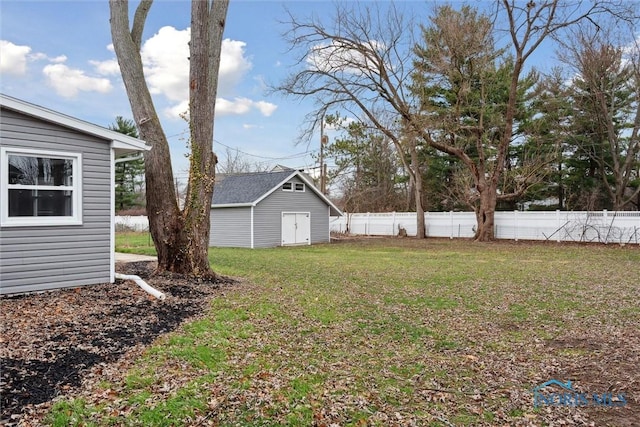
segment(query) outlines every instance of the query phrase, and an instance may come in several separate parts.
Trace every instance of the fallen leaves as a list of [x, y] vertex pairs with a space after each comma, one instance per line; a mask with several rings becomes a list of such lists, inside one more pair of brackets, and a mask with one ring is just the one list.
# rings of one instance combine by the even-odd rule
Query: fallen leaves
[[[2, 317], [0, 329], [0, 383], [2, 389], [0, 405], [0, 424], [13, 425], [26, 415], [37, 415], [47, 408], [53, 398], [73, 391], [92, 382], [100, 382], [108, 367], [122, 357], [133, 358], [158, 336], [174, 329], [187, 319], [202, 315], [203, 309], [214, 296], [220, 293], [217, 286], [192, 284], [179, 279], [158, 276], [148, 280], [150, 284], [157, 286], [170, 295], [164, 303], [150, 298], [132, 282], [120, 282], [37, 294], [21, 295], [0, 300]], [[149, 277], [154, 267], [145, 262], [119, 266], [119, 271]], [[115, 393], [110, 390], [105, 393], [99, 390], [101, 396], [114, 401]]]
[[[60, 292], [60, 300], [45, 310], [61, 309], [55, 320], [37, 318], [42, 302], [22, 302], [20, 307], [32, 312], [29, 322], [16, 316], [13, 326], [16, 330], [34, 325], [46, 332], [0, 337], [4, 341], [24, 340], [14, 351], [25, 360], [52, 360], [72, 350], [82, 352], [75, 367], [80, 385], [64, 382], [54, 386], [57, 394], [66, 383], [65, 400], [85, 402], [86, 422], [136, 425], [140, 416], [155, 410], [164, 417], [172, 404], [179, 405], [176, 423], [195, 426], [210, 425], [421, 426], [425, 425], [472, 426], [631, 426], [639, 418], [640, 340], [637, 305], [640, 290], [627, 273], [639, 265], [636, 253], [615, 251], [503, 244], [477, 246], [456, 242], [381, 239], [327, 246], [256, 251], [231, 250], [217, 252], [234, 271], [244, 271], [252, 283], [225, 289], [222, 299], [199, 288], [164, 282], [180, 307], [203, 319], [183, 326], [157, 324], [173, 314], [142, 295], [133, 296], [124, 289], [128, 302], [99, 303], [108, 320], [79, 306], [75, 296]], [[572, 381], [578, 391], [626, 393], [629, 404], [623, 408], [533, 407], [532, 388], [552, 378]], [[25, 405], [23, 421], [38, 420], [47, 407]], [[119, 353], [123, 342], [134, 344], [117, 358], [107, 359], [109, 352]], [[541, 262], [518, 264], [529, 254]], [[202, 300], [211, 301], [210, 310], [203, 312]], [[91, 365], [90, 355], [104, 357]], [[82, 290], [76, 296], [96, 297]], [[79, 331], [78, 336], [54, 331]]]

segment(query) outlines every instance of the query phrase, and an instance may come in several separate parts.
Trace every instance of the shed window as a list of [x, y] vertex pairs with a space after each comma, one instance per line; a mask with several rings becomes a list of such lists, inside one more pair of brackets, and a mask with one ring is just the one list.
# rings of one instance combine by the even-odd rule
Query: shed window
[[2, 204], [1, 221], [2, 226], [55, 225], [82, 224], [81, 209], [80, 181], [81, 171], [81, 154], [76, 154], [3, 148], [1, 153], [2, 171], [1, 184], [2, 198], [7, 202]]
[[283, 184], [282, 189], [283, 191], [287, 191], [304, 192], [305, 190], [305, 184], [303, 183], [291, 182], [287, 182]]

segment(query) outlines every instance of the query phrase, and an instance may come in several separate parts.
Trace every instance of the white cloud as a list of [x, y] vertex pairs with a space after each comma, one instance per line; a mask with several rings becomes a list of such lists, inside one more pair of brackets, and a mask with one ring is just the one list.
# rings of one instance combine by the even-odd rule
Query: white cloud
[[88, 62], [93, 65], [97, 73], [103, 75], [113, 75], [120, 76], [120, 69], [118, 63], [116, 59], [112, 59], [110, 60], [102, 61], [98, 61], [92, 60]]
[[[177, 104], [164, 112], [176, 118], [176, 112], [183, 112], [189, 95], [189, 51], [188, 44], [190, 37], [190, 29], [180, 30], [170, 26], [165, 26], [143, 44], [142, 51], [142, 57], [145, 68], [145, 73], [150, 91], [154, 94], [161, 94]], [[218, 96], [227, 97], [234, 94], [237, 86], [252, 67], [251, 61], [245, 55], [246, 43], [228, 39], [223, 40], [221, 64], [219, 73]], [[223, 114], [243, 114], [251, 110], [252, 100], [237, 100], [232, 102], [218, 100], [219, 105], [217, 111]], [[261, 106], [260, 110], [268, 111], [268, 106]]]
[[162, 94], [172, 101], [179, 102], [188, 99], [189, 57], [188, 45], [190, 30], [178, 30], [169, 26], [165, 26], [143, 44], [141, 53], [145, 69], [145, 73], [151, 94]]
[[68, 59], [66, 55], [59, 55], [59, 56], [51, 58], [52, 57], [46, 57], [47, 60], [54, 63], [64, 63]]
[[[277, 105], [262, 101], [256, 101], [246, 98], [241, 97], [230, 100], [223, 98], [217, 98], [216, 103], [216, 115], [218, 116], [241, 115], [249, 113], [253, 110], [257, 110], [264, 116], [269, 117], [277, 108]], [[165, 110], [165, 116], [172, 118], [176, 118], [188, 112], [188, 101], [181, 101], [181, 102]]]
[[263, 115], [267, 117], [271, 116], [276, 109], [277, 109], [277, 105], [267, 102], [263, 101], [259, 101], [254, 103], [255, 106], [262, 114]]
[[70, 98], [76, 96], [80, 91], [106, 93], [112, 89], [111, 83], [108, 79], [91, 77], [84, 74], [84, 71], [70, 68], [63, 64], [51, 64], [43, 67], [43, 73], [47, 78], [49, 83], [56, 91], [59, 95]]
[[178, 118], [184, 115], [188, 115], [189, 105], [188, 100], [185, 100], [165, 110], [165, 116], [169, 118]]
[[220, 96], [228, 96], [242, 79], [248, 71], [252, 69], [252, 64], [249, 59], [245, 57], [245, 51], [246, 43], [244, 42], [225, 39], [222, 45], [222, 52], [221, 63], [219, 73], [219, 79], [218, 92]]
[[28, 55], [29, 62], [30, 61], [36, 61], [43, 60], [54, 63], [61, 63], [66, 62], [67, 58], [68, 59], [66, 55], [60, 55], [56, 57], [50, 57], [43, 53], [35, 53]]
[[5, 40], [0, 40], [0, 72], [16, 75], [26, 75], [28, 56], [32, 49], [28, 46], [19, 46]]
[[216, 114], [223, 115], [240, 115], [248, 113], [251, 109], [254, 102], [247, 98], [237, 98], [232, 101], [222, 98], [218, 98], [216, 102]]
[[237, 97], [233, 101], [222, 98], [218, 98], [216, 102], [216, 114], [221, 115], [240, 115], [245, 114], [253, 110], [258, 110], [263, 115], [268, 117], [276, 110], [277, 105], [262, 101], [254, 101], [250, 99], [242, 97]]

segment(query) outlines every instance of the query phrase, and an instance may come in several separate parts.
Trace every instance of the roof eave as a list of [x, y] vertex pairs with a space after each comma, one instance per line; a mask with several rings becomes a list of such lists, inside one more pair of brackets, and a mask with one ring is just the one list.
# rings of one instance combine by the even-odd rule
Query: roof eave
[[15, 110], [27, 115], [47, 121], [107, 140], [111, 141], [111, 146], [119, 154], [150, 150], [150, 147], [141, 140], [73, 117], [5, 95], [0, 93], [0, 103], [3, 107]]
[[221, 208], [244, 207], [248, 207], [255, 206], [255, 203], [228, 203], [226, 204], [212, 204], [211, 207], [212, 209]]
[[[302, 179], [307, 185], [307, 187], [311, 188], [322, 200], [330, 206], [331, 210], [335, 212], [338, 215], [331, 215], [334, 216], [343, 216], [342, 211], [325, 195], [311, 182], [305, 177], [305, 175], [297, 171], [291, 176], [296, 175]], [[290, 176], [288, 179], [292, 178]]]

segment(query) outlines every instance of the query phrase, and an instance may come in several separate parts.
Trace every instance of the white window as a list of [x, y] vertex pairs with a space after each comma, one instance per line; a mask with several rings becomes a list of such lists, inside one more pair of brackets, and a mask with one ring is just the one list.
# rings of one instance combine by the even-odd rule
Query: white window
[[282, 189], [283, 191], [287, 191], [304, 192], [305, 190], [305, 184], [303, 183], [291, 182], [287, 182], [283, 184]]
[[3, 147], [0, 152], [1, 171], [0, 182], [1, 200], [0, 225], [5, 226], [21, 226], [74, 225], [82, 224], [81, 198], [81, 154]]

